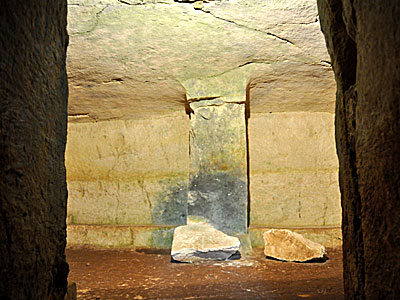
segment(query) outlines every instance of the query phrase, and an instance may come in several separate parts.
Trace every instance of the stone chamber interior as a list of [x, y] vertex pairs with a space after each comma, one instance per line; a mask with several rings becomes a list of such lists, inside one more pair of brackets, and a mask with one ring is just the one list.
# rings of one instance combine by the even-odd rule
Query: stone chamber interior
[[[328, 247], [342, 246], [345, 299], [397, 299], [400, 294], [399, 220], [400, 178], [400, 72], [399, 48], [400, 42], [400, 4], [396, 1], [380, 1], [374, 6], [366, 2], [345, 0], [237, 1], [57, 0], [0, 2], [0, 84], [1, 106], [0, 151], [3, 163], [1, 167], [0, 238], [0, 299], [63, 299], [67, 288], [68, 265], [65, 256], [66, 245], [85, 245], [118, 248], [166, 250], [171, 248], [174, 229], [192, 217], [206, 216], [214, 226], [233, 235], [246, 233], [252, 248], [264, 247], [263, 232], [269, 228], [288, 228]], [[219, 205], [207, 210], [201, 201], [217, 196]]]
[[[185, 224], [190, 215], [206, 214], [218, 228], [224, 228], [227, 233], [237, 232], [246, 233], [247, 225], [253, 247], [263, 247], [262, 233], [268, 228], [290, 228], [328, 246], [341, 245], [341, 217], [338, 166], [334, 137], [334, 114], [335, 80], [318, 19], [317, 7], [315, 1], [273, 2], [243, 1], [236, 3], [228, 1], [204, 3], [203, 9], [194, 9], [193, 3], [174, 2], [137, 5], [115, 1], [68, 1], [68, 30], [70, 38], [67, 56], [67, 66], [69, 81], [69, 114], [66, 162], [68, 189], [68, 244], [88, 244], [101, 246], [170, 249], [175, 226]], [[227, 103], [222, 111], [216, 111], [220, 103]], [[246, 100], [248, 113], [246, 121], [244, 110]], [[249, 196], [248, 217], [247, 212], [247, 187]], [[188, 117], [186, 107], [193, 112]]]

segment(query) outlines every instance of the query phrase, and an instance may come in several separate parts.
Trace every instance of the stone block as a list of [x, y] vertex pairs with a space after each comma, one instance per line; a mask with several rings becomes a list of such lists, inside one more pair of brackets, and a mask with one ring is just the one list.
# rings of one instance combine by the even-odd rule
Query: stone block
[[[314, 242], [321, 244], [325, 247], [333, 248], [342, 246], [342, 232], [340, 227], [339, 227], [305, 228], [290, 228], [291, 231], [298, 233], [302, 235], [306, 238]], [[267, 230], [271, 229], [271, 227], [263, 226], [250, 226], [248, 229], [252, 247], [255, 248], [264, 248], [265, 246], [263, 235]]]
[[245, 109], [245, 103], [228, 103], [219, 99], [215, 100], [207, 100], [194, 102], [190, 104], [192, 110], [190, 126], [190, 167], [188, 209], [188, 216], [201, 219], [227, 234], [242, 234], [247, 232], [247, 204], [248, 200], [247, 179], [247, 155]]
[[338, 179], [337, 170], [328, 171], [320, 170], [309, 171], [305, 170], [296, 170], [284, 169], [279, 172], [275, 172], [260, 174], [250, 174], [250, 189], [251, 193], [250, 206], [250, 219], [251, 225], [262, 226], [276, 228], [307, 227], [340, 226], [341, 222], [341, 217], [340, 194], [338, 187]]
[[181, 226], [175, 229], [173, 242], [171, 252], [172, 259], [176, 261], [185, 262], [195, 262], [211, 260], [227, 260], [238, 253], [240, 245], [239, 239], [235, 237], [229, 236], [207, 224], [201, 223], [194, 223]]
[[133, 241], [131, 229], [129, 226], [113, 226], [79, 225], [68, 225], [67, 230], [67, 241], [68, 245], [90, 245], [104, 247], [133, 247]]
[[335, 148], [334, 127], [334, 115], [326, 112], [285, 112], [287, 113], [252, 114], [248, 121], [249, 146], [250, 208], [250, 224], [260, 226], [272, 228], [314, 227], [331, 226], [339, 227], [341, 223], [341, 217], [340, 194], [338, 184], [338, 161]]
[[68, 210], [69, 224], [137, 225], [168, 224], [181, 225], [186, 223], [186, 211], [189, 157], [188, 148], [189, 121], [186, 115], [173, 115], [144, 120], [117, 120], [92, 123], [70, 123], [68, 127], [68, 139], [66, 155], [66, 159], [68, 186]]
[[172, 244], [173, 234], [175, 227], [167, 226], [136, 226], [132, 227], [134, 243], [134, 247], [137, 249], [170, 249]]
[[270, 257], [285, 261], [305, 262], [314, 259], [322, 259], [326, 252], [325, 248], [321, 245], [305, 238], [301, 235], [285, 229], [270, 229], [264, 233], [265, 248], [263, 253], [268, 257]]

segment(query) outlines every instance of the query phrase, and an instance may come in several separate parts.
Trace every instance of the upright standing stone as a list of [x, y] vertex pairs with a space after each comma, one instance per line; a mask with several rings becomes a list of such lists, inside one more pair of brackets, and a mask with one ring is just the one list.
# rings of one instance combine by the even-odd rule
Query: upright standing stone
[[248, 198], [247, 175], [247, 154], [245, 108], [245, 98], [225, 97], [220, 97], [215, 99], [195, 101], [190, 103], [191, 112], [190, 131], [190, 171], [188, 205], [188, 222], [195, 221], [203, 221], [228, 234], [242, 234], [247, 232], [247, 206]]
[[322, 31], [324, 32], [337, 84], [336, 115], [336, 139], [339, 162], [339, 177], [343, 214], [342, 226], [343, 232], [343, 267], [345, 299], [398, 299], [400, 294], [400, 143], [399, 101], [400, 89], [400, 61], [399, 57], [400, 31], [400, 2], [380, 0], [371, 5], [369, 1], [318, 0], [318, 7]]
[[67, 21], [67, 0], [53, 0], [51, 1], [0, 1], [0, 173], [0, 299], [15, 300], [62, 300], [67, 290], [67, 278], [69, 270], [65, 255], [66, 239], [66, 218], [67, 192], [66, 173], [64, 161], [67, 132], [67, 118], [68, 86], [66, 70], [66, 49], [68, 44]]

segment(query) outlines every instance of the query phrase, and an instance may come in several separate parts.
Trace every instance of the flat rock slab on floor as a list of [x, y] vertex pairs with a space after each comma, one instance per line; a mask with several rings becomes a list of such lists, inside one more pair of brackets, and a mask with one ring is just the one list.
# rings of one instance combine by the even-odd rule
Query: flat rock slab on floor
[[289, 261], [302, 262], [314, 259], [322, 259], [326, 252], [325, 247], [308, 239], [297, 233], [284, 229], [269, 229], [264, 234], [265, 247], [264, 252], [266, 256], [285, 261]]
[[202, 223], [191, 224], [177, 227], [175, 230], [171, 252], [172, 259], [176, 261], [185, 262], [196, 262], [214, 260], [226, 260], [230, 258], [239, 251], [240, 242], [238, 238], [226, 235], [226, 234], [212, 227], [211, 225]]

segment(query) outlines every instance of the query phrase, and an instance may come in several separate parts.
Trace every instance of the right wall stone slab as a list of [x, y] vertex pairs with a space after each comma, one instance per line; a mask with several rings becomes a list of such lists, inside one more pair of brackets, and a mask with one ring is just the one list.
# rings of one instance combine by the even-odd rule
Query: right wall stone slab
[[344, 283], [346, 299], [397, 299], [400, 292], [400, 235], [399, 231], [400, 219], [400, 108], [399, 104], [400, 92], [400, 61], [399, 56], [400, 34], [400, 1], [375, 1], [373, 5], [368, 1], [334, 0], [317, 0], [322, 30], [324, 34], [335, 74], [337, 85], [336, 118], [336, 138], [339, 161], [339, 180], [342, 199], [343, 219], [342, 223], [343, 237]]

